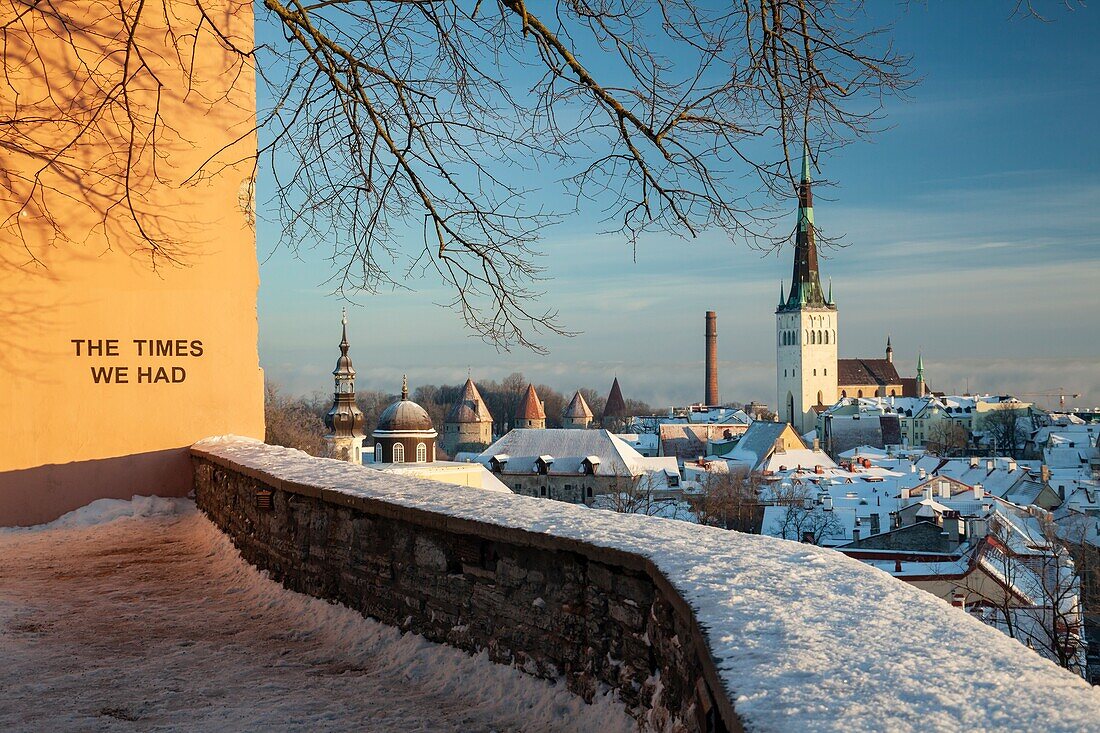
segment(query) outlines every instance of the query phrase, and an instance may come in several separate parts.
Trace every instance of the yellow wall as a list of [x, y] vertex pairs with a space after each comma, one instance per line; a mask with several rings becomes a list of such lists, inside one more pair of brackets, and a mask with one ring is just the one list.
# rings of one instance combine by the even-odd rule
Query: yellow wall
[[[98, 118], [55, 166], [45, 166], [43, 155], [87, 121], [120, 69], [122, 53], [105, 62], [108, 44], [117, 50], [117, 4], [93, 0], [70, 0], [60, 5], [78, 46], [61, 39], [60, 22], [29, 11], [8, 38], [6, 67], [15, 90], [0, 84], [0, 119], [44, 118], [53, 122], [20, 126], [0, 146], [0, 310], [0, 525], [41, 523], [99, 497], [186, 493], [191, 482], [186, 447], [203, 436], [231, 433], [263, 438], [263, 391], [257, 351], [256, 297], [258, 274], [249, 192], [255, 146], [255, 80], [250, 66], [220, 46], [207, 31], [200, 34], [190, 93], [182, 66], [193, 57], [184, 30], [195, 31], [197, 10], [187, 0], [169, 3], [177, 46], [167, 46], [163, 17], [149, 10], [138, 22], [141, 55], [163, 85], [158, 102], [152, 75], [132, 69], [131, 115], [117, 107]], [[251, 48], [253, 28], [250, 3], [224, 0], [204, 4], [241, 49]], [[161, 111], [156, 155], [149, 146], [127, 164], [131, 119], [139, 139], [151, 131], [151, 114], [158, 103]], [[187, 355], [139, 356], [134, 339], [185, 340]], [[78, 355], [73, 339], [118, 339], [118, 355]], [[128, 383], [94, 383], [92, 367], [127, 367]], [[139, 368], [163, 368], [178, 381], [174, 383], [140, 383]], [[138, 234], [129, 203], [163, 252], [155, 253]], [[132, 202], [126, 202], [118, 173], [131, 170]], [[186, 181], [212, 155], [216, 157], [203, 176]], [[0, 7], [0, 21], [11, 20], [11, 6]]]

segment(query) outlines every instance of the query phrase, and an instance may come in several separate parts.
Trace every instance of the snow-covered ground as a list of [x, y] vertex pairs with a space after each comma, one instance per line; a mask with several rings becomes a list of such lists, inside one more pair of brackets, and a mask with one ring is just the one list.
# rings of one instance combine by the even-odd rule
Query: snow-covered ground
[[326, 487], [330, 490], [620, 549], [650, 558], [690, 605], [709, 636], [712, 655], [740, 716], [754, 733], [883, 731], [924, 733], [931, 730], [1080, 732], [1100, 730], [1100, 691], [1017, 642], [922, 590], [896, 580], [887, 573], [827, 549], [654, 517], [598, 511], [543, 499], [493, 493], [392, 476], [343, 462], [312, 458], [303, 453], [242, 438], [228, 437], [201, 441], [196, 448], [286, 480]]
[[132, 502], [104, 499], [39, 528], [0, 530], [0, 731], [326, 731], [631, 731], [635, 726], [620, 704], [604, 698], [589, 706], [563, 688], [496, 664], [368, 620], [352, 610], [288, 591], [242, 561], [230, 542], [188, 501], [136, 497]]

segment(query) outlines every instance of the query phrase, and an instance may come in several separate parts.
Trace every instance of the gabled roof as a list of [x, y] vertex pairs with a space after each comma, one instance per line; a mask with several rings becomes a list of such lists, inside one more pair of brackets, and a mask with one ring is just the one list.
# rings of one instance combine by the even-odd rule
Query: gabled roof
[[517, 409], [515, 420], [542, 420], [546, 417], [543, 405], [532, 384], [529, 384], [527, 389]]
[[453, 405], [446, 418], [447, 423], [473, 423], [492, 422], [492, 417], [476, 386], [469, 377], [457, 402]]
[[754, 469], [765, 459], [785, 431], [789, 429], [794, 432], [788, 423], [757, 421], [752, 423], [741, 438], [737, 445], [725, 458], [732, 459], [748, 463]]
[[837, 359], [838, 371], [837, 383], [842, 386], [859, 385], [884, 386], [888, 384], [901, 384], [902, 380], [893, 364], [884, 358], [872, 359], [852, 358], [852, 359]]
[[606, 401], [603, 413], [604, 417], [617, 417], [621, 418], [626, 416], [626, 407], [617, 378], [615, 376], [610, 392]]
[[586, 418], [591, 419], [593, 414], [579, 389], [574, 395], [570, 402], [563, 412], [563, 418]]

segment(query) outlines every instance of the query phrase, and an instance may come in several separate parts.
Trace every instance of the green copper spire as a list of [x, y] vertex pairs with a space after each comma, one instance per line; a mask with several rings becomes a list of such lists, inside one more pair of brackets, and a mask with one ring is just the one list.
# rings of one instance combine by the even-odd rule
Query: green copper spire
[[804, 148], [802, 165], [801, 180], [804, 182], [812, 182], [810, 170], [810, 162], [811, 162], [808, 145], [808, 141], [804, 141]]
[[784, 302], [784, 289], [783, 280], [781, 279], [779, 295], [779, 300], [778, 302], [779, 306], [783, 306]]
[[832, 285], [832, 281], [830, 276], [829, 281], [829, 286], [828, 297], [826, 302], [829, 304], [833, 304]]
[[922, 354], [918, 354], [917, 373], [917, 380], [923, 380], [924, 371]]

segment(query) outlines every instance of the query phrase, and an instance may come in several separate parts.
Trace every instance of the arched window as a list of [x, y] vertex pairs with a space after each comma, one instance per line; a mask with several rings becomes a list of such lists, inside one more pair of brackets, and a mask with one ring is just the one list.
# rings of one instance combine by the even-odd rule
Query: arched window
[[813, 372], [813, 376], [817, 376], [817, 369], [814, 369]]
[[392, 450], [392, 463], [405, 463], [404, 448], [402, 443], [394, 443]]
[[380, 442], [375, 444], [374, 461], [377, 462], [383, 462], [382, 444]]
[[818, 405], [822, 405], [824, 404], [823, 399], [823, 394], [820, 390], [817, 394], [817, 403]]
[[891, 397], [896, 396], [896, 391], [895, 389], [891, 389], [889, 393]]
[[788, 392], [787, 399], [787, 422], [794, 424], [794, 402], [792, 393]]
[[829, 331], [825, 329], [824, 336], [824, 343], [829, 345], [830, 341], [829, 336]]
[[809, 343], [812, 344], [816, 343], [815, 338], [815, 332], [811, 330], [809, 334]]
[[864, 396], [862, 390], [858, 390], [857, 393], [857, 397], [861, 398]]
[[826, 368], [822, 371], [824, 372], [824, 376], [827, 376], [827, 368]]
[[804, 338], [803, 343], [808, 345], [809, 341], [809, 331], [807, 330], [805, 331], [804, 332]]
[[841, 396], [842, 398], [846, 398], [847, 397], [846, 390], [842, 390], [841, 392]]
[[416, 450], [416, 462], [421, 463], [427, 461], [427, 451], [426, 447], [424, 443], [418, 443]]

